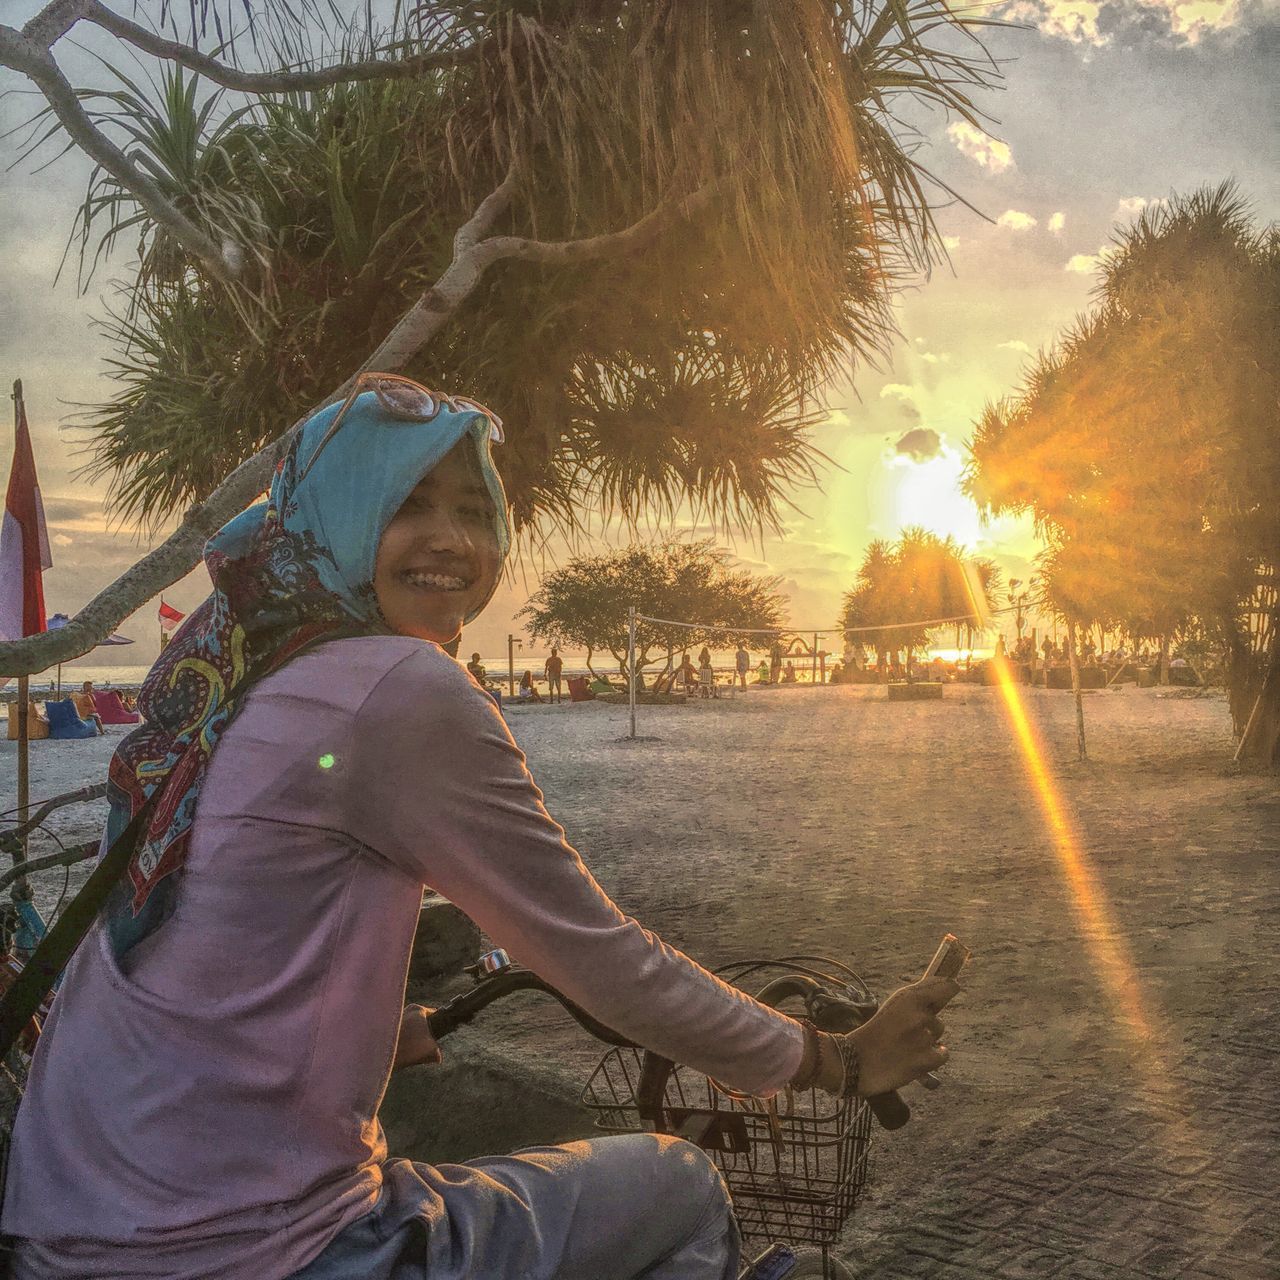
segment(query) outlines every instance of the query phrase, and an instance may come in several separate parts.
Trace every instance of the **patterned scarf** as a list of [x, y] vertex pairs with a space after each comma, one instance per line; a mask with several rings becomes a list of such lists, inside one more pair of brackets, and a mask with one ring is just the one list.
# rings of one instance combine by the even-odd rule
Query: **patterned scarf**
[[353, 403], [339, 430], [300, 485], [296, 479], [340, 407], [332, 404], [308, 420], [275, 472], [268, 499], [231, 520], [207, 545], [204, 556], [214, 587], [212, 595], [188, 617], [147, 676], [138, 701], [144, 722], [124, 739], [112, 759], [108, 779], [109, 814], [103, 848], [108, 848], [157, 788], [163, 788], [124, 876], [103, 909], [114, 953], [119, 958], [173, 915], [202, 781], [217, 742], [236, 713], [247, 685], [281, 668], [304, 648], [338, 636], [389, 634], [373, 589], [374, 566], [383, 531], [411, 492], [460, 440], [470, 437], [493, 502], [500, 551], [505, 557], [510, 539], [505, 495], [490, 454], [488, 420], [481, 412], [443, 410], [428, 423], [406, 423], [385, 413], [374, 394], [366, 392]]

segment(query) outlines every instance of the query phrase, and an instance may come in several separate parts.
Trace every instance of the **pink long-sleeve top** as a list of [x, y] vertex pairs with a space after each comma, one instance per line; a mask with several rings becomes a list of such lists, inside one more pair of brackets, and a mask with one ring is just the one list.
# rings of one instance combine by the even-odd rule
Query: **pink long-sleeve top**
[[1, 1228], [20, 1239], [16, 1278], [156, 1277], [279, 1280], [303, 1266], [376, 1201], [386, 1147], [377, 1117], [396, 1047], [408, 966], [424, 884], [451, 899], [500, 945], [603, 1021], [643, 1044], [748, 1091], [779, 1089], [799, 1068], [804, 1039], [797, 1024], [729, 988], [619, 910], [590, 874], [551, 817], [495, 704], [437, 646], [405, 637], [371, 637], [325, 644], [258, 684], [216, 750], [204, 782], [176, 915], [118, 965], [96, 927], [73, 960], [40, 1044], [15, 1128]]

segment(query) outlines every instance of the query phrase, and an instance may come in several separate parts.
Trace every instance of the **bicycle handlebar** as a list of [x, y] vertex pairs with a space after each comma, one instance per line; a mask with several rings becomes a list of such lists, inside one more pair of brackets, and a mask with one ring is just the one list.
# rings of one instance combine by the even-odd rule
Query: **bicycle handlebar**
[[[505, 962], [500, 969], [478, 979], [476, 987], [459, 995], [428, 1015], [427, 1024], [437, 1042], [472, 1020], [490, 1004], [518, 990], [536, 990], [552, 996], [590, 1034], [608, 1045], [635, 1049], [643, 1047], [607, 1027], [530, 970]], [[790, 972], [767, 983], [754, 998], [772, 1006], [789, 997], [802, 997], [813, 1023], [824, 1031], [841, 1034], [865, 1022], [879, 1007], [873, 997], [853, 999], [834, 994], [809, 974]], [[667, 1078], [674, 1065], [670, 1060], [645, 1050], [637, 1096], [640, 1112], [662, 1132], [662, 1102]], [[910, 1119], [910, 1109], [896, 1091], [864, 1099], [882, 1127], [888, 1130], [900, 1128]]]

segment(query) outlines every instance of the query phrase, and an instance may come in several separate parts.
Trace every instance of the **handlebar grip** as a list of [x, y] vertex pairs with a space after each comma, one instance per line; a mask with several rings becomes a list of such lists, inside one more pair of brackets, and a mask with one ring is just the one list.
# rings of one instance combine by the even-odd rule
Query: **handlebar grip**
[[898, 1129], [908, 1123], [911, 1113], [909, 1107], [896, 1090], [868, 1097], [866, 1101], [877, 1121], [883, 1129], [891, 1131]]

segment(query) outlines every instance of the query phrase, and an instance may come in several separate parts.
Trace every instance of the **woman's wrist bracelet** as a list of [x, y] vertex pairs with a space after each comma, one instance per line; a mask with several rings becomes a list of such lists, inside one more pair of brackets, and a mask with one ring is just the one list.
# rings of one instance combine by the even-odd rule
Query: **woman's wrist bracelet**
[[849, 1035], [836, 1035], [834, 1039], [839, 1053], [843, 1071], [840, 1096], [843, 1100], [857, 1098], [860, 1073], [860, 1058], [856, 1044]]

